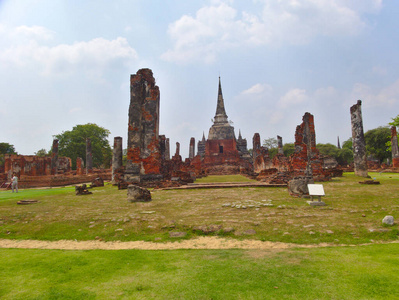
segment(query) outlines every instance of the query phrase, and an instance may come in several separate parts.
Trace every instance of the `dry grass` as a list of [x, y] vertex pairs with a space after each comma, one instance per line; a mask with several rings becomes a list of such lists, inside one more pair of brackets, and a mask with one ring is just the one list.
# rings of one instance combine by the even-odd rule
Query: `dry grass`
[[[342, 178], [338, 178], [324, 184], [326, 195], [324, 200], [329, 206], [321, 207], [312, 207], [307, 204], [305, 199], [291, 197], [285, 188], [245, 188], [182, 190], [152, 190], [153, 201], [146, 203], [129, 203], [126, 199], [126, 190], [118, 190], [110, 185], [92, 190], [94, 195], [82, 196], [75, 196], [72, 189], [65, 189], [65, 192], [57, 195], [37, 195], [38, 204], [18, 206], [11, 193], [0, 202], [0, 238], [59, 240], [64, 239], [88, 240], [93, 239], [130, 241], [135, 240], [160, 241], [170, 240], [169, 232], [174, 231], [187, 233], [186, 238], [201, 235], [212, 235], [227, 236], [240, 239], [247, 238], [262, 240], [314, 244], [324, 242], [340, 244], [356, 244], [397, 239], [398, 233], [397, 224], [390, 228], [382, 226], [381, 220], [386, 214], [399, 218], [397, 197], [399, 190], [399, 174], [373, 174], [381, 181], [381, 185], [361, 185], [357, 182], [363, 179], [347, 174]], [[21, 191], [18, 201], [25, 192], [27, 198], [31, 198], [29, 191]]]

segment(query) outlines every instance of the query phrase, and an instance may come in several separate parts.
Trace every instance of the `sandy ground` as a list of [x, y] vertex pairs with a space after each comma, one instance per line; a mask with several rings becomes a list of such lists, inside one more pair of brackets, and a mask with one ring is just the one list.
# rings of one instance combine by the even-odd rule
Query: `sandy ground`
[[188, 249], [245, 249], [280, 250], [294, 248], [334, 247], [339, 246], [325, 243], [314, 245], [303, 245], [275, 242], [247, 240], [242, 241], [231, 239], [227, 239], [215, 237], [201, 237], [196, 239], [177, 241], [178, 242], [159, 243], [139, 241], [125, 242], [121, 242], [87, 241], [74, 241], [70, 240], [50, 241], [28, 240], [14, 240], [0, 239], [0, 248], [42, 249], [78, 250], [92, 250], [94, 249], [109, 250], [140, 249], [141, 250], [165, 250]]

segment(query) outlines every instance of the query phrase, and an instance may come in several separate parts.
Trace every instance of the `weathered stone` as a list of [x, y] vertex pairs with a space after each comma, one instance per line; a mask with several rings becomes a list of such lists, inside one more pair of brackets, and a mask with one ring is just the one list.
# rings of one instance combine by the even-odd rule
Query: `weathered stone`
[[118, 175], [117, 175], [119, 170], [123, 167], [122, 161], [123, 157], [122, 137], [114, 137], [113, 155], [112, 158], [112, 184], [116, 184], [119, 180]]
[[284, 155], [282, 154], [284, 154], [283, 150], [283, 146], [282, 137], [277, 135], [278, 149], [278, 154]]
[[75, 186], [75, 191], [76, 195], [88, 195], [93, 193], [89, 191], [88, 190], [86, 184], [84, 184], [80, 186]]
[[169, 232], [169, 237], [178, 238], [180, 237], [184, 237], [188, 234], [185, 232]]
[[59, 140], [54, 138], [52, 148], [51, 165], [51, 175], [56, 175], [58, 171], [58, 146]]
[[198, 141], [197, 152], [197, 154], [203, 158], [205, 154], [205, 147], [206, 141], [204, 133], [203, 132], [203, 136], [201, 141]]
[[170, 160], [170, 139], [168, 138], [166, 138], [165, 145], [165, 158], [166, 160]]
[[259, 173], [263, 170], [272, 168], [272, 161], [269, 156], [268, 149], [265, 147], [261, 146], [261, 141], [259, 133], [255, 133], [253, 137], [253, 166], [254, 172]]
[[390, 226], [394, 225], [394, 217], [389, 215], [387, 216], [385, 216], [382, 221], [383, 224], [390, 225]]
[[298, 176], [315, 177], [319, 180], [323, 180], [328, 177], [323, 170], [323, 163], [316, 145], [314, 119], [313, 115], [308, 112], [304, 114], [302, 124], [297, 126], [295, 134], [295, 151], [290, 157], [290, 170], [294, 176]]
[[391, 143], [392, 161], [392, 166], [395, 168], [399, 168], [399, 151], [397, 133], [396, 126], [391, 126]]
[[104, 182], [102, 178], [100, 177], [98, 177], [96, 178], [92, 181], [90, 188], [91, 186], [91, 188], [96, 187], [102, 187], [104, 186]]
[[361, 100], [358, 100], [357, 103], [350, 108], [351, 119], [352, 131], [353, 151], [354, 159], [354, 169], [355, 175], [364, 177], [368, 177], [368, 175], [366, 145], [364, 136], [362, 115], [361, 108]]
[[130, 98], [128, 136], [127, 162], [125, 174], [125, 181], [129, 182], [138, 181], [144, 174], [154, 174], [161, 175], [162, 171], [162, 163], [159, 138], [159, 108], [160, 94], [158, 86], [156, 86], [152, 71], [149, 69], [140, 69], [135, 75], [131, 75], [130, 82]]
[[[42, 157], [30, 155], [4, 154], [4, 171], [9, 179], [14, 172], [20, 179], [23, 175], [30, 176], [37, 176], [52, 175], [52, 157], [46, 156]], [[72, 163], [70, 158], [66, 157], [57, 157], [58, 165], [58, 173], [61, 174], [70, 172]]]
[[129, 185], [127, 194], [129, 203], [130, 202], [147, 202], [151, 201], [151, 194], [149, 190], [138, 186], [136, 185]]
[[79, 175], [83, 175], [84, 173], [84, 162], [82, 158], [81, 157], [77, 157], [76, 162], [76, 174]]
[[293, 179], [288, 182], [288, 190], [290, 194], [291, 195], [300, 197], [305, 195], [309, 195], [308, 184], [311, 183], [315, 183], [312, 179], [304, 177], [298, 177]]
[[190, 140], [189, 153], [189, 159], [193, 159], [195, 155], [195, 139], [193, 136]]
[[91, 174], [93, 171], [92, 151], [91, 140], [90, 138], [86, 138], [86, 174]]

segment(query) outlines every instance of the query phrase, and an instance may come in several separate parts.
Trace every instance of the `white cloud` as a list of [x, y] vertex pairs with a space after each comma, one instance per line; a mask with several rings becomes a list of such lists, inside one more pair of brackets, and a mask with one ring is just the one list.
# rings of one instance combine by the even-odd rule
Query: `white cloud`
[[362, 18], [363, 13], [377, 13], [381, 6], [381, 0], [370, 0], [362, 1], [361, 5], [355, 5], [354, 1], [332, 0], [288, 0], [274, 1], [264, 0], [255, 2], [255, 13], [244, 11], [240, 13], [227, 1], [214, 1], [208, 6], [203, 7], [196, 12], [195, 16], [185, 15], [173, 23], [169, 25], [168, 34], [174, 42], [174, 47], [163, 54], [162, 59], [184, 63], [195, 61], [202, 61], [208, 63], [214, 62], [219, 54], [224, 52], [228, 49], [239, 47], [253, 47], [261, 45], [300, 44], [309, 43], [315, 36], [345, 36], [356, 35], [366, 27], [366, 23]]
[[290, 90], [278, 100], [278, 107], [282, 108], [286, 108], [299, 104], [303, 103], [308, 100], [309, 97], [306, 94], [306, 90], [302, 89], [295, 88]]
[[49, 40], [53, 38], [54, 34], [54, 32], [46, 28], [39, 26], [33, 26], [29, 27], [24, 25], [22, 26], [16, 27], [13, 31], [13, 36], [16, 37], [24, 37], [30, 39]]
[[381, 107], [390, 108], [395, 104], [399, 104], [399, 79], [398, 79], [390, 85], [385, 87], [378, 91], [373, 90], [370, 86], [363, 84], [359, 83], [355, 84], [352, 90], [351, 94], [352, 102], [356, 101], [358, 99], [362, 100], [363, 104], [367, 107]]
[[243, 95], [260, 94], [265, 93], [263, 92], [270, 93], [271, 93], [272, 89], [272, 87], [271, 86], [267, 84], [262, 84], [258, 83], [240, 93]]
[[[101, 77], [103, 71], [108, 68], [113, 68], [121, 66], [127, 66], [138, 59], [137, 53], [129, 44], [126, 38], [120, 37], [113, 40], [109, 40], [102, 38], [96, 38], [89, 41], [76, 42], [72, 44], [63, 44], [52, 46], [48, 46], [42, 43], [42, 40], [48, 40], [52, 38], [53, 33], [45, 28], [37, 26], [30, 27], [24, 26], [20, 26], [11, 31], [17, 34], [16, 36], [8, 37], [9, 44], [0, 47], [0, 61], [3, 66], [13, 68], [17, 67], [31, 68], [45, 76], [64, 76], [83, 72], [97, 77]], [[18, 36], [23, 36], [23, 38], [18, 38]]]

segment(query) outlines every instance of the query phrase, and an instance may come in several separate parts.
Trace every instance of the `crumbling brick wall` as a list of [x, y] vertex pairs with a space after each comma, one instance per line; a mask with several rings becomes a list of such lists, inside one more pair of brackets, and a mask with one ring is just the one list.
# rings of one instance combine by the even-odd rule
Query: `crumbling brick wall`
[[[55, 175], [52, 172], [52, 157], [42, 157], [31, 155], [23, 155], [11, 154], [9, 155], [5, 155], [5, 166], [4, 171], [10, 179], [10, 177], [15, 172], [20, 178], [21, 175], [34, 176]], [[58, 157], [58, 166], [57, 173], [59, 174], [66, 173], [71, 171], [71, 162], [70, 158], [64, 157]]]

